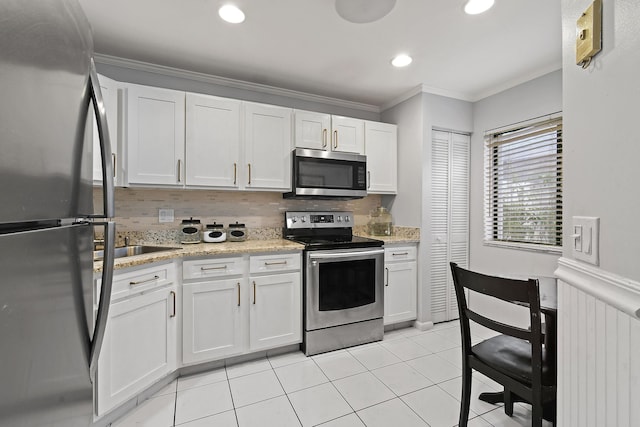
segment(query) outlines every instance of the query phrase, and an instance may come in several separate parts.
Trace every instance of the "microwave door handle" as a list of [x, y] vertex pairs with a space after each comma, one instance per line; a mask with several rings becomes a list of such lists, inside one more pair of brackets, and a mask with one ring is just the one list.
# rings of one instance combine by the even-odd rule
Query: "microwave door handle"
[[90, 63], [90, 77], [89, 75], [91, 99], [96, 117], [96, 121], [100, 142], [102, 170], [103, 194], [103, 215], [94, 215], [91, 217], [104, 218], [111, 218], [115, 216], [114, 189], [114, 184], [113, 180], [114, 172], [112, 162], [112, 152], [110, 138], [107, 123], [106, 111], [93, 58]]
[[384, 249], [376, 249], [374, 250], [346, 252], [326, 253], [328, 252], [320, 253], [309, 253], [309, 259], [314, 260], [338, 259], [354, 257], [358, 257], [371, 256], [375, 255], [384, 254]]
[[[102, 279], [99, 304], [97, 312], [93, 337], [91, 341], [89, 365], [89, 370], [91, 381], [94, 382], [96, 372], [98, 363], [98, 358], [101, 351], [107, 324], [111, 299], [113, 276], [114, 255], [115, 241], [115, 221], [111, 221], [101, 224], [105, 226], [104, 235], [104, 253], [102, 275]], [[95, 223], [96, 226], [102, 223]]]

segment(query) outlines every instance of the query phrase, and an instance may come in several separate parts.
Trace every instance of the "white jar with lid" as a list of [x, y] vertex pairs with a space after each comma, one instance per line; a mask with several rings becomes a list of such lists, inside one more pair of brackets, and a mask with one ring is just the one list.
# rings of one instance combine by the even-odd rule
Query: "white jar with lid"
[[203, 240], [204, 242], [213, 243], [218, 243], [223, 242], [227, 240], [227, 233], [223, 225], [224, 224], [218, 224], [214, 222], [213, 224], [207, 224], [202, 232]]

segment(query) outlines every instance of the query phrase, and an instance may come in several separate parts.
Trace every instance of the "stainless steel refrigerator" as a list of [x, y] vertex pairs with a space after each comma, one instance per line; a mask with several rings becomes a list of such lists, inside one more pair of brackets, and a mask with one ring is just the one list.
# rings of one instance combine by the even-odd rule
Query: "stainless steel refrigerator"
[[[93, 378], [108, 314], [113, 263], [114, 223], [107, 220], [114, 216], [111, 154], [104, 107], [92, 58], [93, 42], [90, 26], [77, 0], [0, 0], [0, 427], [89, 426], [92, 420]], [[104, 205], [94, 215], [91, 144], [85, 143], [86, 123], [91, 111], [95, 111], [101, 141]], [[92, 288], [93, 272], [92, 245], [95, 226], [105, 227], [105, 257], [99, 308], [94, 319]]]

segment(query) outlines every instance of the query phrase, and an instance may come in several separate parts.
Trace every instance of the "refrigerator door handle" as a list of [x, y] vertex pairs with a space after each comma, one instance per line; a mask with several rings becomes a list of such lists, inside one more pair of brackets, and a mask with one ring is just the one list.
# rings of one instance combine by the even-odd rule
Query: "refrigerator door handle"
[[102, 281], [99, 304], [96, 319], [93, 337], [91, 344], [89, 367], [90, 377], [94, 382], [98, 363], [98, 357], [101, 350], [107, 324], [112, 289], [115, 239], [115, 221], [110, 221], [102, 224], [105, 226], [105, 235], [103, 267], [102, 272]]
[[103, 201], [104, 209], [103, 214], [97, 217], [110, 218], [115, 217], [114, 188], [114, 184], [113, 180], [114, 172], [112, 162], [112, 152], [109, 133], [107, 123], [106, 111], [93, 57], [90, 64], [90, 81], [91, 99], [93, 104], [100, 141], [102, 169], [103, 195]]

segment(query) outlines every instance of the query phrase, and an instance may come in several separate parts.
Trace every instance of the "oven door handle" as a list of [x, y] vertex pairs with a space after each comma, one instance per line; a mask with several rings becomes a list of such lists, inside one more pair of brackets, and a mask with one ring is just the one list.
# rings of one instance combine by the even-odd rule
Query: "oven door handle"
[[375, 255], [384, 254], [384, 249], [378, 249], [374, 250], [358, 251], [351, 252], [347, 252], [325, 253], [319, 254], [309, 253], [309, 259], [312, 260], [340, 259], [344, 258], [361, 257], [371, 256]]

